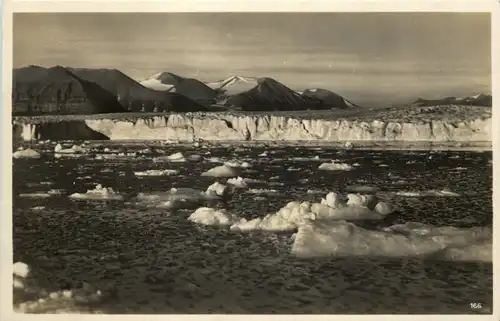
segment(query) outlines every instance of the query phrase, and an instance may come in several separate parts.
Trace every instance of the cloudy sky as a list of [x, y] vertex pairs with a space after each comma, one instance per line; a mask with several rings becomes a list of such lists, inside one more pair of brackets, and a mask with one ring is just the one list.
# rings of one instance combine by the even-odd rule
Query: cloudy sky
[[319, 87], [329, 89], [345, 96], [355, 103], [371, 106], [405, 103], [418, 97], [432, 98], [453, 95], [469, 95], [481, 92], [491, 93], [491, 46], [490, 15], [481, 13], [154, 13], [73, 13], [23, 13], [14, 15], [13, 67], [31, 65], [52, 66], [57, 65], [93, 68], [117, 68], [133, 78], [140, 80], [160, 71], [168, 71], [208, 81], [221, 79], [232, 75], [253, 76], [270, 76], [295, 89]]

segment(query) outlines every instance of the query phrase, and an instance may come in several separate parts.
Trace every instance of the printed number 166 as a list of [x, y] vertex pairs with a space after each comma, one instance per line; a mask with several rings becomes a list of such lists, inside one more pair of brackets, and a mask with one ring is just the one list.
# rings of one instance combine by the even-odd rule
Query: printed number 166
[[471, 303], [470, 304], [470, 308], [473, 309], [480, 309], [482, 308], [482, 304], [481, 303], [473, 302]]

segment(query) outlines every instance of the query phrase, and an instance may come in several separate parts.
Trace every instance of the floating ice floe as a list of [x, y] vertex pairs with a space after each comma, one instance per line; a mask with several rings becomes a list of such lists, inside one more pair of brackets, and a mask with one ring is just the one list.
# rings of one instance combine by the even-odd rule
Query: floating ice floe
[[34, 150], [29, 148], [26, 149], [20, 150], [19, 150], [13, 153], [13, 158], [40, 158], [41, 156], [41, 154]]
[[57, 195], [61, 195], [62, 194], [64, 190], [60, 189], [52, 189], [46, 192], [39, 192], [27, 193], [23, 193], [19, 194], [19, 197], [28, 198], [46, 198]]
[[32, 193], [23, 193], [19, 194], [19, 197], [24, 198], [48, 198], [53, 196], [46, 192], [34, 192]]
[[340, 171], [349, 171], [353, 169], [354, 167], [348, 164], [344, 163], [341, 163], [331, 162], [329, 163], [324, 163], [320, 165], [319, 165], [318, 169], [321, 170]]
[[234, 161], [230, 161], [224, 162], [224, 165], [226, 165], [230, 167], [237, 168], [250, 168], [252, 167], [250, 163], [246, 162], [241, 162], [233, 160]]
[[146, 148], [141, 150], [140, 149], [139, 153], [144, 154], [152, 154], [153, 152], [150, 148]]
[[267, 157], [268, 156], [267, 152], [264, 152], [258, 155], [260, 157]]
[[440, 191], [439, 190], [417, 191], [399, 191], [395, 193], [395, 195], [407, 197], [458, 197], [461, 195], [446, 189], [444, 189]]
[[245, 180], [241, 177], [236, 177], [238, 178], [232, 178], [228, 179], [227, 184], [231, 185], [237, 188], [247, 188], [248, 186]]
[[493, 254], [493, 243], [491, 239], [484, 239], [464, 246], [458, 245], [459, 246], [451, 245], [433, 255], [435, 259], [441, 259], [451, 261], [457, 261], [480, 262], [492, 262]]
[[[413, 257], [431, 256], [436, 259], [468, 260], [491, 261], [490, 245], [492, 233], [491, 229], [484, 227], [463, 229], [451, 227], [440, 227], [410, 222], [405, 224], [397, 225], [377, 230], [370, 230], [364, 229], [344, 220], [337, 221], [331, 220], [318, 220], [316, 221], [308, 221], [298, 227], [298, 231], [295, 236], [291, 254], [301, 257], [337, 256]], [[475, 248], [469, 245], [475, 243]], [[472, 251], [481, 252], [476, 254]]]
[[216, 157], [208, 157], [210, 158], [206, 158], [206, 161], [210, 163], [224, 163], [224, 160], [222, 158]]
[[231, 225], [230, 230], [235, 231], [250, 231], [254, 230], [275, 231], [293, 231], [308, 220], [314, 220], [314, 214], [310, 210], [310, 202], [291, 202], [274, 214], [269, 214], [262, 218], [258, 218], [248, 221], [244, 218], [235, 224]]
[[209, 186], [205, 192], [205, 195], [209, 197], [214, 197], [212, 196], [219, 197], [225, 197], [229, 194], [229, 190], [227, 186], [218, 182], [216, 182]]
[[277, 190], [273, 189], [260, 189], [254, 188], [256, 189], [251, 189], [247, 190], [247, 193], [254, 194], [266, 195], [271, 194], [278, 194], [279, 192]]
[[393, 211], [390, 205], [384, 202], [380, 202], [373, 196], [369, 195], [349, 194], [347, 202], [343, 202], [336, 193], [331, 192], [319, 203], [301, 202], [291, 202], [274, 214], [269, 214], [262, 218], [258, 218], [248, 221], [244, 219], [237, 223], [231, 226], [231, 230], [242, 231], [255, 230], [278, 231], [290, 231], [295, 230], [306, 222], [313, 220], [378, 220], [382, 219]]
[[137, 201], [136, 205], [156, 208], [171, 209], [191, 208], [199, 205], [205, 202], [213, 200], [220, 200], [230, 194], [230, 190], [226, 185], [216, 182], [208, 187], [206, 191], [202, 191], [190, 188], [172, 188], [168, 191], [164, 192], [143, 193], [139, 193], [135, 199]]
[[349, 186], [348, 186], [344, 189], [348, 192], [365, 193], [373, 193], [377, 191], [379, 189], [375, 186], [361, 185], [351, 185]]
[[[317, 155], [313, 157], [295, 157], [289, 158], [290, 160], [295, 161], [319, 161], [320, 159], [321, 158]], [[283, 160], [282, 158], [281, 160]]]
[[190, 161], [198, 161], [202, 159], [202, 156], [197, 154], [192, 154], [188, 156], [187, 157], [186, 159]]
[[186, 162], [186, 158], [184, 156], [181, 152], [179, 152], [166, 156], [155, 157], [153, 160], [155, 162]]
[[228, 226], [233, 224], [239, 221], [241, 219], [235, 215], [230, 213], [224, 209], [220, 209], [218, 210], [212, 208], [204, 207], [199, 208], [193, 213], [188, 217], [188, 220], [195, 223], [204, 225], [217, 226]]
[[82, 312], [83, 309], [80, 303], [97, 303], [101, 302], [108, 297], [107, 293], [84, 282], [82, 287], [71, 290], [62, 290], [48, 293], [45, 289], [41, 288], [37, 285], [35, 280], [31, 278], [31, 269], [27, 264], [20, 262], [16, 262], [13, 266], [13, 281], [14, 309], [16, 312], [27, 313], [63, 313]]
[[82, 147], [77, 145], [73, 145], [72, 147], [64, 150], [61, 144], [57, 144], [54, 149], [55, 157], [59, 158], [60, 157], [65, 156], [76, 157], [80, 155], [78, 154], [85, 154], [89, 151], [88, 150]]
[[217, 166], [201, 174], [201, 176], [218, 177], [233, 177], [238, 176], [238, 171], [236, 168], [226, 165], [220, 165], [222, 166]]
[[153, 170], [140, 171], [134, 172], [135, 175], [139, 177], [148, 176], [166, 176], [175, 175], [179, 173], [177, 170], [167, 169], [163, 170], [159, 170], [151, 169]]
[[99, 154], [95, 156], [95, 159], [98, 160], [117, 159], [118, 158], [134, 158], [138, 157], [138, 154], [136, 152], [132, 152], [128, 153], [120, 152], [122, 153], [106, 154]]
[[69, 198], [73, 199], [77, 199], [100, 200], [123, 200], [123, 196], [116, 192], [111, 188], [106, 188], [104, 187], [100, 184], [98, 184], [95, 189], [91, 190], [87, 190], [87, 192], [85, 193], [75, 193], [70, 195]]
[[324, 194], [324, 191], [322, 190], [314, 190], [308, 189], [306, 193], [311, 195], [318, 194]]
[[186, 160], [184, 156], [181, 152], [177, 152], [179, 153], [175, 153], [168, 156], [167, 157], [168, 160], [174, 162], [185, 162]]
[[13, 266], [13, 275], [21, 278], [25, 278], [29, 275], [30, 271], [30, 269], [28, 265], [22, 262], [15, 262]]

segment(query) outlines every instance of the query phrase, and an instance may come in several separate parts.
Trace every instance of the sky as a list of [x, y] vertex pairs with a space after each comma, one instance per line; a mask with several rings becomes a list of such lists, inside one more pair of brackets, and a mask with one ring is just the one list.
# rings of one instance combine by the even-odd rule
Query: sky
[[491, 38], [490, 13], [343, 13], [330, 13], [14, 13], [13, 58], [14, 68], [30, 65], [49, 67], [56, 65], [91, 68], [116, 68], [138, 81], [156, 73], [166, 71], [206, 81], [216, 81], [233, 75], [272, 77], [293, 89], [322, 88], [331, 90], [358, 104], [374, 107], [408, 103], [419, 97], [432, 98], [473, 95], [479, 93], [491, 93]]

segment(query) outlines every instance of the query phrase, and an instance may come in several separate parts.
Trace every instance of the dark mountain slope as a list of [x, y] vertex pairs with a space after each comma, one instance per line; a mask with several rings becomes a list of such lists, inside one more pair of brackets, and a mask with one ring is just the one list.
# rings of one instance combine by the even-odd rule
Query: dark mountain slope
[[124, 108], [118, 103], [115, 96], [98, 85], [94, 83], [86, 81], [78, 77], [62, 66], [57, 66], [47, 69], [39, 67], [28, 67], [14, 73], [13, 86], [13, 113], [38, 114], [52, 113], [59, 114], [87, 114], [108, 113], [125, 112]]
[[258, 79], [258, 85], [250, 90], [233, 96], [228, 99], [225, 104], [226, 106], [235, 107], [240, 107], [246, 111], [274, 111], [318, 109], [325, 109], [321, 101], [315, 98], [305, 97], [290, 89], [284, 85], [271, 78], [266, 78]]
[[193, 111], [206, 111], [206, 108], [188, 97], [182, 97], [182, 93], [175, 93], [153, 90], [142, 85], [118, 70], [114, 69], [72, 69], [76, 74], [84, 79], [95, 82], [116, 95], [119, 101], [127, 110], [136, 111], [142, 110], [147, 111], [174, 111], [178, 112]]
[[426, 106], [449, 105], [464, 105], [477, 106], [492, 107], [492, 95], [480, 94], [478, 95], [460, 98], [454, 97], [446, 97], [441, 99], [429, 100], [424, 99], [420, 98], [411, 104], [417, 106]]
[[334, 109], [360, 108], [356, 105], [347, 100], [343, 97], [331, 91], [325, 89], [321, 89], [311, 89], [305, 90], [302, 94], [303, 97], [306, 97], [320, 100], [323, 104], [323, 106]]
[[169, 91], [181, 94], [193, 100], [201, 103], [206, 105], [215, 104], [218, 92], [200, 81], [192, 78], [188, 78], [181, 81]]

